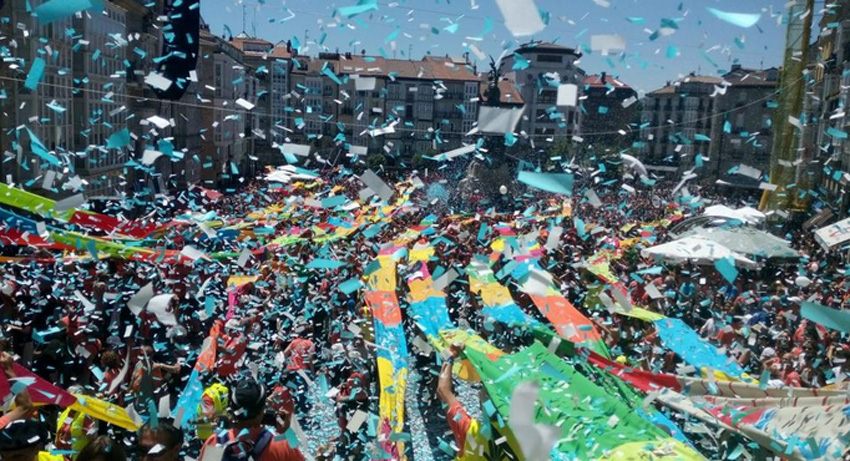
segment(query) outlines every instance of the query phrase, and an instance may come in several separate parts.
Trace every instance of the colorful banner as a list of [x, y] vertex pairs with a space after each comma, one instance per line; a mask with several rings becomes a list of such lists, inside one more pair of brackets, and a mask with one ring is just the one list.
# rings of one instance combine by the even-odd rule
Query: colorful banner
[[687, 363], [696, 367], [704, 373], [709, 369], [722, 373], [730, 378], [747, 382], [752, 380], [737, 362], [703, 339], [700, 335], [681, 320], [672, 318], [664, 318], [653, 322], [663, 344], [678, 355]]
[[486, 321], [491, 320], [510, 326], [537, 326], [539, 322], [522, 311], [512, 298], [509, 290], [498, 282], [491, 269], [489, 262], [475, 256], [466, 269], [469, 281], [469, 287], [471, 292], [481, 297], [483, 305], [481, 312]]
[[0, 204], [27, 211], [34, 214], [45, 217], [55, 217], [65, 219], [74, 213], [74, 209], [58, 213], [55, 212], [55, 208], [56, 202], [24, 190], [12, 187], [4, 183], [0, 183]]
[[550, 322], [561, 337], [575, 343], [591, 349], [607, 357], [609, 354], [601, 335], [593, 323], [567, 300], [560, 292], [554, 283], [552, 276], [538, 265], [536, 260], [532, 260], [527, 274], [520, 278], [520, 289], [527, 294], [538, 309]]
[[757, 384], [756, 380], [749, 376], [745, 371], [736, 361], [702, 338], [699, 334], [680, 319], [668, 318], [658, 313], [635, 307], [628, 312], [622, 311], [616, 313], [649, 322], [654, 325], [663, 345], [678, 355], [687, 363], [695, 367], [705, 376], [712, 369], [716, 380], [725, 381], [734, 380]]
[[[662, 430], [641, 417], [621, 401], [620, 397], [612, 395], [596, 385], [556, 356], [549, 353], [539, 342], [521, 351], [494, 359], [474, 350], [467, 351], [466, 355], [478, 372], [498, 415], [491, 415], [491, 421], [500, 432], [508, 428], [512, 394], [515, 388], [522, 382], [531, 381], [536, 382], [540, 390], [535, 412], [534, 422], [558, 427], [564, 430], [552, 454], [553, 459], [642, 459], [649, 456], [655, 459], [699, 460], [703, 457], [686, 445], [674, 439]], [[520, 455], [520, 448], [511, 446]]]
[[[493, 347], [476, 335], [458, 329], [451, 320], [449, 315], [445, 293], [434, 288], [432, 278], [425, 262], [429, 256], [433, 254], [433, 248], [428, 245], [411, 251], [409, 259], [419, 261], [412, 274], [408, 277], [409, 299], [409, 314], [416, 322], [425, 335], [429, 342], [437, 351], [441, 352], [453, 343], [460, 343], [485, 353], [501, 355], [501, 351]], [[467, 381], [481, 381], [471, 364], [466, 360], [461, 360], [454, 364], [453, 371], [459, 377]]]
[[[63, 408], [71, 408], [101, 421], [116, 425], [131, 431], [136, 431], [140, 426], [133, 420], [129, 416], [125, 409], [110, 403], [93, 397], [77, 394], [73, 394], [51, 383], [15, 362], [13, 368], [19, 382], [14, 387], [18, 388], [20, 383], [27, 383], [26, 388], [32, 401], [36, 406], [49, 405], [56, 405]], [[5, 374], [0, 374], [0, 394], [3, 406], [13, 397], [13, 388]]]
[[[406, 252], [406, 245], [417, 238], [427, 227], [420, 225], [407, 230], [390, 245], [380, 251], [377, 260], [377, 266], [374, 271], [368, 274], [367, 289], [364, 293], [364, 298], [374, 320], [374, 332], [377, 349], [377, 365], [380, 388], [379, 407], [379, 416], [382, 422], [388, 422], [395, 433], [404, 432], [404, 399], [407, 383], [407, 365], [408, 355], [399, 303], [396, 293], [396, 263]], [[390, 453], [393, 457], [402, 456], [404, 449], [403, 442], [396, 443], [397, 453]]]
[[77, 400], [70, 408], [90, 416], [95, 419], [109, 423], [133, 432], [137, 431], [142, 426], [131, 418], [125, 409], [109, 402], [86, 395], [74, 394]]

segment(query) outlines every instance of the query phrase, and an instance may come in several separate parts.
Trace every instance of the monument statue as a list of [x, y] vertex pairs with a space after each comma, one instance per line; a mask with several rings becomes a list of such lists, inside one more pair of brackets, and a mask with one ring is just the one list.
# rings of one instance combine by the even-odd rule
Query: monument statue
[[[468, 200], [475, 196], [480, 196], [494, 201], [499, 199], [502, 194], [498, 190], [505, 185], [511, 191], [514, 180], [510, 165], [504, 153], [504, 140], [501, 136], [491, 135], [485, 135], [488, 160], [481, 161], [475, 157], [468, 166], [464, 179], [459, 182], [456, 192], [462, 200]], [[490, 67], [484, 105], [492, 107], [499, 107], [501, 103], [501, 92], [499, 85], [504, 64], [501, 60], [497, 63], [494, 58], [490, 55]]]

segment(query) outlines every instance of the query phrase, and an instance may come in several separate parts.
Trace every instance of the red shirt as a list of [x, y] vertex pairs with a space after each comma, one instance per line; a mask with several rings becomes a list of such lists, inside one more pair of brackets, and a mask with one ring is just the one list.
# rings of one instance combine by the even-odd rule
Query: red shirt
[[472, 423], [472, 419], [463, 407], [458, 401], [456, 401], [450, 405], [447, 411], [447, 421], [450, 428], [455, 437], [457, 445], [460, 450], [459, 454], [462, 455], [464, 451], [466, 437]]
[[364, 374], [357, 372], [353, 372], [346, 381], [341, 385], [339, 394], [343, 397], [351, 400], [362, 401], [366, 400], [369, 396], [366, 392], [368, 383]]
[[[260, 455], [258, 461], [304, 461], [305, 459], [302, 453], [298, 450], [291, 447], [287, 441], [278, 441], [272, 440], [266, 448]], [[217, 445], [217, 435], [212, 435], [206, 441], [202, 448], [198, 459], [203, 459], [205, 448]], [[248, 434], [239, 439], [246, 440], [259, 438], [260, 428], [252, 428]], [[242, 430], [230, 429], [229, 434], [229, 440], [233, 441]]]
[[311, 340], [303, 338], [294, 338], [287, 349], [288, 353], [288, 359], [287, 370], [294, 371], [305, 369], [309, 370], [312, 369], [312, 359], [315, 352], [315, 346]]

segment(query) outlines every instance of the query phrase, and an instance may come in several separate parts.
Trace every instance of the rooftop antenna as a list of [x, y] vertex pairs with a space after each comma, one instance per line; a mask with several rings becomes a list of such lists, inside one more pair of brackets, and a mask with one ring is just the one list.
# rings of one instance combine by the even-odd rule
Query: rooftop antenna
[[257, 38], [257, 21], [256, 23], [257, 8], [254, 8], [253, 14], [252, 27], [252, 38]]
[[413, 44], [411, 43], [408, 48], [408, 59], [412, 61]]
[[243, 2], [242, 9], [242, 32], [245, 33], [247, 32], [246, 25], [246, 6]]

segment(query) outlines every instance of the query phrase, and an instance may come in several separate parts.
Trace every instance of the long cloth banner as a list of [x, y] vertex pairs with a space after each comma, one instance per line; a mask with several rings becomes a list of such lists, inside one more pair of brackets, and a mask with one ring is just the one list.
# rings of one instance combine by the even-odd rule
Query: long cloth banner
[[474, 350], [467, 351], [466, 355], [478, 372], [499, 415], [490, 415], [499, 431], [509, 424], [513, 392], [520, 383], [530, 381], [536, 382], [540, 390], [534, 413], [534, 423], [560, 427], [563, 431], [554, 449], [553, 459], [642, 459], [650, 449], [653, 459], [703, 460], [698, 453], [637, 414], [616, 395], [612, 395], [589, 380], [560, 358], [550, 353], [538, 342], [515, 354], [493, 358]]
[[699, 334], [680, 319], [668, 318], [660, 314], [637, 307], [628, 312], [618, 312], [619, 314], [653, 323], [664, 346], [676, 353], [687, 363], [695, 367], [706, 375], [710, 369], [717, 379], [722, 381], [737, 380], [745, 382], [756, 383], [736, 361], [702, 338]]
[[[375, 340], [377, 347], [377, 365], [380, 388], [379, 407], [379, 415], [382, 426], [388, 425], [393, 433], [404, 432], [404, 404], [408, 370], [407, 365], [408, 354], [402, 322], [402, 315], [396, 292], [396, 262], [406, 254], [406, 245], [418, 237], [427, 227], [420, 225], [409, 229], [389, 246], [381, 250], [376, 261], [377, 267], [368, 276], [367, 288], [364, 294], [364, 298], [374, 320]], [[403, 456], [404, 444], [400, 442], [387, 454], [397, 459]]]
[[118, 426], [131, 431], [136, 431], [141, 426], [130, 417], [125, 409], [99, 399], [88, 396], [73, 394], [51, 383], [15, 362], [13, 368], [17, 378], [12, 382], [4, 376], [0, 376], [0, 404], [5, 405], [9, 402], [24, 384], [33, 403], [38, 406], [45, 405], [57, 405], [63, 408], [70, 407], [93, 418]]
[[565, 339], [593, 350], [600, 354], [605, 356], [609, 355], [607, 348], [596, 326], [564, 297], [554, 283], [551, 275], [540, 267], [533, 259], [528, 272], [521, 280], [520, 286], [522, 291], [529, 295], [532, 301], [538, 309], [551, 323], [560, 336]]
[[850, 403], [845, 391], [804, 388], [774, 388], [739, 382], [719, 382], [637, 370], [590, 353], [588, 360], [597, 367], [622, 379], [638, 389], [650, 393], [656, 401], [690, 415], [708, 424], [718, 426], [747, 437], [781, 457], [789, 459], [841, 459], [842, 453], [850, 447], [844, 434], [850, 432], [850, 421], [846, 413]]
[[513, 300], [509, 290], [498, 282], [488, 262], [476, 256], [466, 268], [471, 292], [481, 297], [483, 305], [482, 311], [485, 321], [492, 320], [502, 323], [508, 326], [537, 326], [539, 322], [522, 311]]
[[[448, 310], [445, 293], [441, 290], [437, 290], [426, 263], [428, 259], [433, 253], [433, 248], [429, 245], [416, 248], [410, 252], [410, 261], [417, 261], [413, 273], [408, 278], [409, 297], [409, 315], [415, 320], [431, 345], [438, 351], [442, 351], [452, 343], [457, 342], [463, 344], [470, 349], [474, 348], [486, 354], [502, 355], [500, 351], [476, 335], [457, 329], [456, 325], [451, 321]], [[469, 381], [479, 381], [480, 379], [471, 364], [466, 360], [462, 360], [454, 365], [453, 370], [460, 378]]]
[[609, 353], [601, 335], [595, 325], [563, 296], [554, 281], [554, 277], [539, 265], [538, 260], [544, 249], [537, 243], [536, 239], [525, 236], [519, 238], [512, 236], [510, 229], [499, 229], [502, 234], [500, 238], [495, 240], [491, 246], [496, 251], [501, 252], [511, 260], [506, 267], [510, 267], [511, 276], [519, 283], [520, 290], [528, 295], [543, 316], [547, 318], [560, 336], [569, 341], [591, 349], [607, 357]]
[[[687, 363], [695, 367], [704, 373], [713, 370], [713, 374], [720, 380], [738, 380], [746, 382], [754, 382], [737, 362], [703, 339], [696, 331], [679, 319], [668, 318], [660, 314], [640, 308], [633, 308], [627, 312], [623, 311], [618, 313], [628, 316], [653, 323], [664, 346], [676, 353]], [[605, 283], [611, 284], [614, 289], [625, 290], [624, 286], [618, 282], [610, 269], [609, 260], [610, 256], [604, 252], [592, 257], [587, 269]]]

